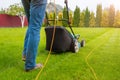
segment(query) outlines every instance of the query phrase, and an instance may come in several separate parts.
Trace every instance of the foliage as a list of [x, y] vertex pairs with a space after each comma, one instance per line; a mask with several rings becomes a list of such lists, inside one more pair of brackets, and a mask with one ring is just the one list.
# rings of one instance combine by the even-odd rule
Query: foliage
[[109, 26], [113, 27], [115, 15], [115, 10], [114, 5], [110, 5], [108, 18], [109, 22]]
[[[68, 19], [67, 13], [67, 9], [68, 8], [64, 7], [63, 12], [63, 19]], [[62, 23], [64, 27], [67, 27], [68, 25], [68, 23], [64, 21]]]
[[85, 11], [82, 11], [80, 14], [80, 22], [79, 23], [80, 27], [84, 27], [84, 21]]
[[84, 25], [85, 27], [89, 27], [90, 16], [90, 12], [88, 8], [88, 6], [85, 11], [84, 21]]
[[0, 14], [5, 14], [5, 10], [3, 8], [0, 10]]
[[[119, 27], [119, 22], [120, 24], [119, 18], [120, 20], [119, 15], [120, 15], [119, 11], [120, 10], [116, 11], [114, 5], [110, 5], [110, 7], [103, 9], [102, 10], [102, 5], [100, 4], [99, 3], [96, 7], [96, 13], [89, 10], [88, 7], [84, 10], [82, 11], [80, 11], [80, 9], [77, 5], [74, 11], [70, 11], [69, 9], [69, 17], [70, 21], [68, 22], [71, 22], [71, 26], [80, 27], [78, 26], [83, 27]], [[18, 15], [21, 20], [22, 25], [24, 21], [24, 17], [25, 13], [24, 10], [22, 6], [18, 4], [12, 4], [14, 5], [9, 5], [11, 6], [7, 9], [2, 9], [0, 10], [0, 14], [7, 14], [11, 15], [15, 16], [13, 15]], [[62, 12], [59, 12], [56, 14], [53, 12], [48, 13], [49, 20], [50, 19], [54, 19], [52, 20], [57, 19], [57, 20], [64, 19], [68, 19], [67, 12], [67, 10], [65, 6]], [[68, 25], [68, 23], [64, 21], [56, 21], [57, 23], [57, 25], [62, 26], [63, 26], [67, 27]], [[49, 23], [52, 24], [50, 25], [54, 25], [56, 23], [53, 21]], [[44, 24], [43, 24], [44, 26], [46, 25]]]
[[64, 13], [60, 12], [58, 14], [58, 19], [57, 24], [58, 26], [62, 26], [62, 21], [58, 21], [63, 19], [63, 14]]
[[[55, 20], [55, 13], [54, 12], [50, 12], [48, 16], [48, 19], [53, 20]], [[55, 23], [55, 21], [49, 21], [50, 25], [54, 25]]]
[[102, 14], [102, 5], [100, 4], [97, 5], [96, 16], [96, 25], [97, 27], [101, 27]]
[[69, 13], [69, 20], [71, 27], [73, 23], [73, 14], [71, 10]]
[[80, 17], [80, 9], [77, 5], [76, 8], [74, 12], [73, 23], [73, 24], [75, 27], [79, 27]]
[[13, 4], [15, 5], [10, 5], [10, 6], [7, 11], [6, 13], [10, 15], [14, 15], [12, 16], [16, 15], [21, 16], [25, 14], [24, 12], [24, 8], [18, 4]]
[[101, 26], [104, 27], [108, 27], [109, 26], [109, 22], [108, 19], [109, 21], [108, 16], [108, 9], [104, 9], [102, 13], [102, 17]]
[[90, 17], [89, 26], [91, 27], [95, 27], [95, 16], [94, 12], [92, 12], [90, 13]]
[[120, 11], [117, 11], [115, 17], [114, 25], [115, 27], [119, 27], [120, 29]]

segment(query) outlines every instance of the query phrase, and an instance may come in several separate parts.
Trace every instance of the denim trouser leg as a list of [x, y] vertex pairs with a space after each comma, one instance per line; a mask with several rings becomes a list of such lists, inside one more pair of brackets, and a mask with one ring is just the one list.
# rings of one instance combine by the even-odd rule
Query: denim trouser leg
[[[30, 11], [30, 1], [28, 0], [22, 0], [22, 3], [27, 17], [28, 22], [29, 24]], [[25, 37], [24, 44], [23, 55], [26, 56], [26, 50], [28, 41], [29, 31], [28, 29], [27, 29]]]
[[23, 54], [22, 55], [26, 57], [26, 52], [28, 41], [29, 33], [29, 29], [27, 29], [24, 41], [24, 45]]
[[29, 26], [28, 28], [29, 32], [28, 41], [26, 51], [26, 56], [25, 69], [31, 69], [35, 67], [36, 63], [35, 61], [38, 47], [39, 42], [40, 38], [40, 31], [41, 27], [45, 12], [46, 4], [38, 4], [38, 3], [33, 5], [31, 2], [30, 7], [30, 11]]
[[25, 13], [27, 17], [28, 22], [29, 22], [30, 12], [30, 1], [28, 0], [21, 0], [25, 11]]

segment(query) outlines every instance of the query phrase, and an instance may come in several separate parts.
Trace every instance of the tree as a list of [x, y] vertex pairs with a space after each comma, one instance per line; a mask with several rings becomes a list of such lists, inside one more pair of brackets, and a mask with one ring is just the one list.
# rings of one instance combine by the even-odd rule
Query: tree
[[71, 10], [69, 13], [69, 20], [71, 27], [73, 23], [73, 14]]
[[80, 24], [79, 22], [80, 27], [84, 27], [84, 21], [85, 11], [82, 11], [80, 14]]
[[90, 16], [90, 12], [88, 8], [88, 6], [85, 11], [84, 21], [84, 25], [85, 27], [89, 27]]
[[96, 25], [97, 27], [101, 27], [102, 15], [102, 5], [100, 4], [97, 5], [96, 16]]
[[90, 17], [89, 26], [91, 27], [95, 27], [95, 19], [94, 12], [92, 12], [90, 13]]
[[11, 4], [6, 13], [13, 16], [17, 16], [15, 15], [19, 16], [19, 17], [21, 21], [22, 27], [23, 29], [25, 18], [25, 14], [24, 10], [22, 6], [18, 4], [13, 4], [12, 6]]
[[[68, 8], [64, 7], [63, 12], [63, 19], [68, 19], [67, 13], [67, 9]], [[67, 27], [68, 25], [68, 23], [64, 21], [62, 22], [63, 26]]]
[[62, 26], [62, 21], [58, 21], [61, 20], [62, 20], [63, 16], [63, 14], [64, 13], [60, 12], [58, 14], [58, 20], [57, 24], [58, 26]]
[[119, 9], [116, 13], [115, 17], [115, 21], [114, 26], [116, 27], [120, 27], [120, 13]]
[[108, 21], [109, 23], [108, 18], [108, 9], [106, 9], [108, 8], [104, 9], [102, 13], [102, 17], [101, 26], [104, 27], [108, 27], [109, 26], [108, 23], [109, 25]]
[[23, 14], [21, 15], [25, 14], [24, 11], [23, 7], [21, 5], [17, 4], [12, 4], [14, 5], [10, 5], [7, 11], [7, 14], [15, 16], [16, 15], [21, 14], [19, 15]]
[[5, 14], [5, 10], [3, 8], [0, 10], [0, 14]]
[[114, 5], [110, 5], [108, 18], [109, 20], [109, 26], [113, 27], [115, 15], [115, 10]]
[[74, 26], [79, 27], [80, 17], [80, 9], [77, 5], [76, 8], [74, 12], [73, 23]]
[[[55, 12], [50, 12], [48, 16], [48, 19], [53, 20], [55, 20], [54, 13]], [[50, 25], [54, 25], [54, 21], [49, 21]]]

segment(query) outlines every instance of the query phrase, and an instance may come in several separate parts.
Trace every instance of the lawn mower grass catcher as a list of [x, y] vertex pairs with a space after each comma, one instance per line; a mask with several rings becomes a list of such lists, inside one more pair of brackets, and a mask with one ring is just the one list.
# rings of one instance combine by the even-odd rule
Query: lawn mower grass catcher
[[[66, 21], [68, 24], [70, 28], [72, 33], [71, 33], [66, 29], [64, 28], [66, 27], [60, 26], [55, 26], [55, 32], [53, 44], [52, 48], [52, 52], [57, 52], [55, 53], [64, 52], [71, 51], [75, 53], [79, 51], [80, 47], [84, 47], [85, 46], [85, 42], [83, 39], [80, 43], [78, 40], [80, 36], [79, 35], [75, 35], [73, 31], [71, 26], [70, 25], [69, 14], [67, 0], [65, 0], [66, 7], [67, 9], [67, 13], [68, 19], [64, 20], [59, 20], [62, 21]], [[47, 25], [49, 26], [45, 27], [46, 39], [46, 50], [50, 50], [52, 40], [53, 36], [54, 26], [50, 26], [49, 21], [56, 21], [54, 20], [49, 20], [47, 14], [46, 15]]]

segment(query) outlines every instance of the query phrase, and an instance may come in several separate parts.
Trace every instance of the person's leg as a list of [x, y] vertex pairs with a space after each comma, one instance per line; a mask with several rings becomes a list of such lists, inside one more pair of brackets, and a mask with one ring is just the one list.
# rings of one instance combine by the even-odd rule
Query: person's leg
[[27, 17], [28, 22], [29, 22], [30, 12], [30, 0], [21, 0], [25, 11], [25, 13]]
[[[22, 0], [23, 8], [24, 6], [25, 13], [27, 17], [28, 22], [29, 24], [30, 11], [30, 0]], [[24, 41], [24, 47], [22, 56], [22, 60], [25, 60], [26, 56], [26, 50], [28, 41], [29, 31], [28, 29], [27, 29]]]
[[24, 40], [24, 46], [22, 54], [22, 60], [25, 61], [26, 59], [26, 53], [28, 41], [29, 33], [29, 29], [27, 29], [26, 34]]
[[[29, 35], [27, 49], [26, 55], [25, 70], [29, 70], [35, 68], [36, 64], [35, 58], [36, 59], [37, 50], [40, 38], [40, 31], [41, 27], [45, 12], [46, 4], [47, 3], [42, 4], [37, 2], [36, 4], [35, 4], [34, 0], [32, 3], [31, 1], [30, 8], [30, 13], [29, 28], [28, 26], [29, 30]], [[38, 1], [42, 2], [41, 1], [41, 0]], [[37, 1], [39, 0], [37, 0], [35, 0]]]

